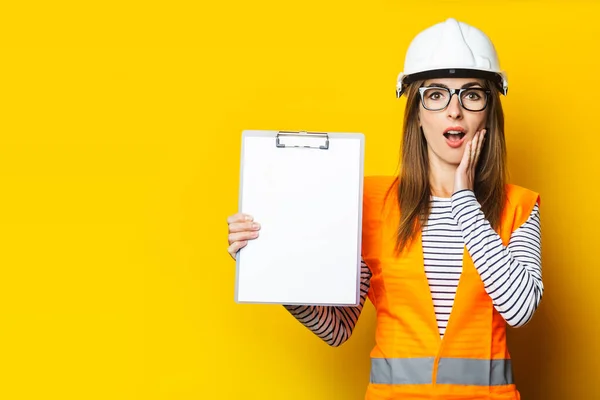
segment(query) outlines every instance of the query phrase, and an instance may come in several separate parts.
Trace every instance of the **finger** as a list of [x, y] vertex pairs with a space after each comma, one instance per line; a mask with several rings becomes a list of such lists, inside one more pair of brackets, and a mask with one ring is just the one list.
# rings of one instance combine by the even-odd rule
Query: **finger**
[[481, 133], [479, 143], [477, 147], [475, 162], [475, 166], [478, 163], [485, 139], [486, 130], [484, 128]]
[[253, 217], [248, 214], [242, 213], [237, 213], [227, 218], [227, 223], [229, 224], [237, 222], [252, 221]]
[[235, 242], [231, 244], [228, 248], [228, 252], [232, 258], [236, 259], [236, 253], [242, 248], [246, 246], [248, 242], [246, 241], [238, 241], [240, 242]]
[[243, 241], [255, 239], [259, 236], [257, 231], [247, 232], [249, 231], [243, 231], [245, 232], [232, 233], [228, 235], [228, 240], [230, 245], [231, 244], [237, 241]]
[[234, 223], [229, 224], [229, 232], [232, 233], [247, 231], [255, 231], [260, 229], [260, 224], [256, 222], [238, 222]]
[[459, 165], [458, 169], [462, 171], [466, 171], [469, 163], [470, 151], [471, 143], [470, 141], [466, 144], [461, 161]]
[[469, 170], [472, 170], [474, 168], [475, 160], [476, 153], [479, 142], [479, 136], [480, 132], [476, 132], [473, 139], [471, 146], [470, 156], [469, 163], [468, 168], [469, 166]]

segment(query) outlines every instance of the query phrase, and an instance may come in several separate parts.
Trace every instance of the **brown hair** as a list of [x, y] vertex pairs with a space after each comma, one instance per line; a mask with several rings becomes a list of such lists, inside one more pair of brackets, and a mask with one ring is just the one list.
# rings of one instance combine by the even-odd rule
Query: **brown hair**
[[[392, 187], [397, 187], [397, 200], [401, 213], [397, 234], [397, 250], [400, 254], [410, 243], [416, 232], [420, 230], [429, 217], [431, 191], [429, 177], [429, 164], [426, 139], [422, 133], [418, 119], [420, 103], [419, 87], [423, 85], [424, 81], [418, 81], [407, 87], [407, 101], [403, 129], [404, 133], [401, 146], [400, 171]], [[488, 114], [486, 124], [486, 137], [476, 169], [474, 185], [474, 193], [486, 218], [494, 229], [498, 229], [505, 199], [506, 169], [506, 148], [504, 132], [504, 117], [498, 89], [488, 81], [483, 85], [491, 91], [488, 106]]]

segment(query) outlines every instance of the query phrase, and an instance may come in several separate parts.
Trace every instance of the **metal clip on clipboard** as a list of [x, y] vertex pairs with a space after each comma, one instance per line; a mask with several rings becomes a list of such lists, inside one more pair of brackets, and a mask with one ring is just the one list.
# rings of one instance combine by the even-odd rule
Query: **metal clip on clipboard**
[[[297, 131], [279, 131], [276, 136], [276, 147], [281, 148], [291, 147], [310, 148], [328, 150], [329, 148], [329, 137], [327, 133], [315, 132]], [[305, 138], [315, 139], [324, 139], [324, 144], [318, 145], [296, 144], [284, 144], [281, 140], [288, 137]]]

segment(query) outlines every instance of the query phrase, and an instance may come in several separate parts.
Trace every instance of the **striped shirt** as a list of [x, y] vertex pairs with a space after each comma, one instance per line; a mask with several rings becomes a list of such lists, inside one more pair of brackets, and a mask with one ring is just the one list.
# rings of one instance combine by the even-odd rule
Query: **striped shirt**
[[[537, 203], [527, 221], [512, 233], [508, 246], [504, 246], [500, 237], [492, 228], [486, 219], [473, 192], [469, 190], [463, 190], [453, 194], [451, 198], [432, 197], [432, 206], [430, 216], [422, 231], [422, 239], [425, 273], [428, 279], [439, 331], [443, 338], [452, 308], [461, 271], [465, 245], [496, 309], [510, 326], [519, 327], [530, 321], [542, 298], [543, 288], [541, 269], [541, 231], [539, 209]], [[361, 293], [359, 306], [353, 307], [317, 306], [284, 306], [292, 315], [319, 337], [332, 346], [338, 346], [349, 338], [361, 313], [369, 289], [371, 273], [363, 260], [361, 272]]]

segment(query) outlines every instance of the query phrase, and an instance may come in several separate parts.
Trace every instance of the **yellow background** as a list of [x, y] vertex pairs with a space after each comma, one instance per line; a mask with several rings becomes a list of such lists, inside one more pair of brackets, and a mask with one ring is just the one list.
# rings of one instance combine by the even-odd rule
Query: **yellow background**
[[351, 340], [339, 348], [329, 348], [279, 306], [240, 305], [233, 303], [234, 263], [226, 253], [227, 216], [236, 212], [241, 130], [252, 129], [359, 131], [366, 135], [366, 174], [394, 174], [396, 169], [404, 100], [394, 98], [395, 83], [408, 44], [416, 32], [451, 16], [480, 27], [493, 38], [510, 81], [509, 95], [504, 100], [511, 181], [538, 191], [542, 194], [544, 280], [547, 289], [542, 306], [530, 326], [510, 332], [516, 377], [525, 400], [599, 399], [598, 372], [600, 314], [598, 244], [599, 135], [596, 129], [600, 103], [598, 80], [599, 1], [269, 1], [226, 2], [3, 2], [0, 18], [0, 399], [362, 399], [368, 379], [368, 354], [372, 346], [375, 321], [372, 306], [368, 304]]

